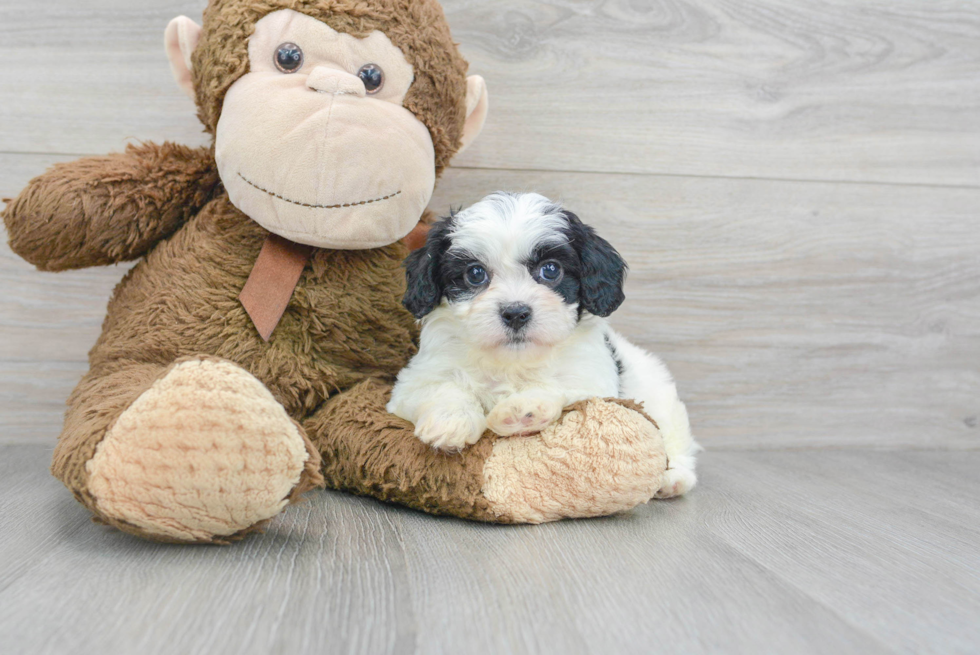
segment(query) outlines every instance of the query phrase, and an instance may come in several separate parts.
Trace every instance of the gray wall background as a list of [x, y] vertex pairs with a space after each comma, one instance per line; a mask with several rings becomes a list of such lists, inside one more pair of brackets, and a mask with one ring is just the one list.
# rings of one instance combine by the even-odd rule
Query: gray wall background
[[[882, 448], [980, 449], [980, 2], [827, 0], [444, 0], [444, 8], [472, 71], [488, 79], [492, 110], [484, 135], [443, 177], [431, 206], [439, 213], [495, 190], [536, 190], [562, 200], [620, 248], [632, 266], [627, 303], [612, 319], [629, 337], [662, 355], [674, 372], [700, 440], [711, 449]], [[2, 0], [0, 12], [0, 197], [11, 197], [51, 163], [118, 150], [133, 139], [205, 144], [192, 104], [175, 88], [163, 53], [162, 35], [169, 18], [182, 13], [199, 20], [203, 1], [50, 0], [42, 5]], [[66, 397], [86, 368], [86, 352], [95, 341], [109, 295], [127, 266], [43, 275], [17, 258], [0, 244], [0, 443], [55, 443]]]

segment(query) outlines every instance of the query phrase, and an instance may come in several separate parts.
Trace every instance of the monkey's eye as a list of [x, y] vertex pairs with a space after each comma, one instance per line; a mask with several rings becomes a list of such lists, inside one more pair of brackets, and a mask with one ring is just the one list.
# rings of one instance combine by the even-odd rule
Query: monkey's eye
[[488, 282], [489, 276], [485, 268], [482, 265], [474, 264], [469, 266], [466, 272], [465, 279], [468, 285], [472, 287], [478, 287]]
[[297, 72], [303, 66], [304, 57], [302, 49], [297, 44], [290, 42], [281, 44], [278, 48], [274, 56], [274, 62], [277, 69], [283, 73], [289, 74]]
[[362, 81], [368, 94], [375, 94], [380, 91], [384, 84], [384, 74], [382, 69], [375, 64], [367, 64], [359, 69], [357, 75]]
[[541, 264], [538, 270], [538, 276], [545, 282], [553, 284], [558, 282], [563, 277], [563, 271], [561, 265], [554, 261], [548, 261]]

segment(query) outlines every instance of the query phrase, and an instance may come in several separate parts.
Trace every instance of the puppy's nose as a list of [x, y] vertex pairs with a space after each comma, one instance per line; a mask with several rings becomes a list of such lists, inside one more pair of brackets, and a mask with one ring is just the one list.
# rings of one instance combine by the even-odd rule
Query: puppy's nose
[[528, 305], [521, 303], [515, 303], [501, 307], [500, 314], [503, 321], [507, 326], [513, 330], [518, 330], [527, 324], [530, 320], [532, 316], [532, 309]]

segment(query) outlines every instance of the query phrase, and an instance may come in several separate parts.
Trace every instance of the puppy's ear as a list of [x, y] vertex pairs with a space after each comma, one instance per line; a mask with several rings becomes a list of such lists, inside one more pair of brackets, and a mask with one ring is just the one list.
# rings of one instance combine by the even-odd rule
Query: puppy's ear
[[606, 317], [612, 314], [626, 298], [623, 289], [627, 268], [626, 263], [610, 243], [596, 234], [593, 228], [585, 224], [573, 213], [564, 210], [573, 247], [578, 251], [581, 263], [580, 296], [580, 306], [595, 316]]
[[443, 252], [448, 245], [448, 237], [451, 219], [445, 219], [432, 226], [427, 236], [426, 243], [423, 247], [412, 252], [406, 259], [404, 265], [406, 269], [407, 289], [403, 299], [403, 305], [419, 320], [431, 312], [441, 301], [443, 288], [438, 274]]

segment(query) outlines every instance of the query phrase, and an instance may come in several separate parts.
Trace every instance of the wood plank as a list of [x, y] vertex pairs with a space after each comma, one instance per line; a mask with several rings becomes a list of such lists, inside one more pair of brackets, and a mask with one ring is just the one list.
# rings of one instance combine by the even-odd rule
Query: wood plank
[[63, 502], [70, 493], [48, 471], [52, 455], [50, 448], [33, 444], [29, 446], [0, 446], [0, 486], [3, 492], [0, 496], [0, 554], [0, 600], [6, 588], [66, 539], [72, 539], [80, 530], [84, 533], [91, 523], [90, 517], [81, 505]]
[[[564, 201], [621, 249], [631, 266], [627, 304], [612, 317], [613, 323], [635, 341], [663, 355], [678, 379], [682, 397], [688, 401], [696, 433], [708, 447], [907, 447], [980, 448], [980, 286], [976, 215], [980, 192], [974, 190], [618, 175], [572, 174], [452, 169], [441, 183], [431, 207], [444, 214], [450, 205], [467, 204], [496, 189], [535, 189]], [[0, 251], [0, 313], [5, 339], [0, 340], [0, 362], [17, 362], [0, 372], [0, 403], [22, 408], [4, 419], [2, 431], [20, 440], [31, 438], [27, 420], [35, 403], [45, 418], [35, 438], [50, 438], [58, 406], [97, 336], [107, 297], [126, 267], [57, 274], [38, 274], [3, 247]], [[0, 156], [0, 194], [13, 194], [27, 176], [44, 168], [45, 156]], [[46, 368], [36, 389], [24, 393], [30, 363], [69, 362]]]
[[702, 526], [694, 525], [695, 514], [655, 503], [626, 517], [550, 525], [543, 528], [501, 528], [424, 530], [428, 517], [406, 515], [405, 549], [420, 628], [418, 643], [425, 644], [464, 637], [487, 652], [629, 653], [674, 652], [697, 653], [724, 645], [727, 652], [757, 652], [761, 634], [771, 638], [772, 652], [883, 651], [879, 643], [826, 608], [813, 604], [804, 591], [786, 588], [779, 579], [743, 557]]
[[[892, 182], [980, 186], [980, 5], [949, 0], [911, 0], [898, 4], [883, 1], [719, 0], [604, 0], [570, 3], [560, 0], [503, 0], [492, 3], [444, 0], [447, 16], [473, 71], [488, 78], [492, 112], [484, 136], [456, 163], [473, 167]], [[196, 144], [205, 142], [191, 104], [175, 87], [162, 52], [161, 35], [168, 20], [180, 12], [199, 19], [204, 0], [179, 0], [138, 7], [123, 0], [50, 0], [41, 13], [32, 5], [8, 0], [0, 4], [0, 56], [7, 63], [0, 75], [0, 151], [98, 153], [121, 148], [127, 139], [172, 140]]]
[[[897, 453], [851, 453], [833, 455], [863, 469], [857, 477], [839, 470], [822, 454], [761, 452], [725, 456], [726, 466], [714, 470], [705, 492], [727, 495], [732, 505], [738, 503], [739, 513], [728, 510], [705, 517], [733, 548], [847, 619], [850, 624], [872, 634], [895, 652], [972, 652], [980, 641], [980, 553], [975, 520], [934, 521], [927, 511], [911, 513], [906, 506], [906, 493], [884, 495], [855, 490], [879, 476], [880, 471], [889, 471]], [[980, 502], [977, 485], [961, 476], [951, 477], [947, 463], [962, 456], [974, 466], [980, 465], [980, 453], [921, 457], [917, 471], [928, 470], [924, 478], [945, 478], [949, 483], [940, 493], [954, 497], [974, 515]], [[958, 588], [953, 597], [931, 596], [936, 588]], [[914, 493], [936, 493], [931, 485], [914, 486]], [[923, 595], [929, 595], [929, 612], [922, 612]]]
[[[85, 511], [45, 472], [50, 454], [38, 446], [0, 447], [0, 635], [13, 652], [169, 653], [173, 652], [254, 653], [567, 652], [571, 653], [728, 652], [858, 653], [970, 651], [980, 635], [980, 553], [975, 546], [980, 453], [927, 453], [912, 463], [907, 452], [714, 452], [704, 456], [702, 485], [684, 500], [652, 503], [622, 516], [538, 526], [491, 526], [431, 517], [344, 494], [320, 492], [277, 518], [265, 534], [227, 548], [153, 545], [89, 522]], [[914, 513], [896, 481], [917, 471], [924, 483], [944, 479], [949, 485], [934, 491], [955, 501], [934, 515], [924, 497]]]
[[0, 443], [42, 443], [53, 444], [62, 430], [66, 401], [74, 387], [88, 369], [86, 362], [38, 361], [21, 362], [0, 360]]
[[76, 153], [100, 154], [110, 150], [121, 150], [127, 140], [174, 140], [194, 145], [206, 142], [192, 102], [175, 86], [163, 48], [163, 33], [170, 19], [183, 13], [200, 21], [206, 0], [183, 0], [135, 4], [121, 0], [54, 0], [39, 11], [36, 6], [4, 0], [0, 6], [0, 55], [5, 61], [0, 80], [0, 150], [10, 152]]
[[475, 71], [486, 75], [491, 93], [491, 115], [486, 133], [456, 164], [466, 166], [560, 170], [973, 185], [980, 184], [980, 11], [978, 4], [927, 0], [901, 3], [787, 0], [680, 0], [613, 0], [585, 3], [508, 1], [490, 4], [460, 0], [446, 3], [454, 31]]

